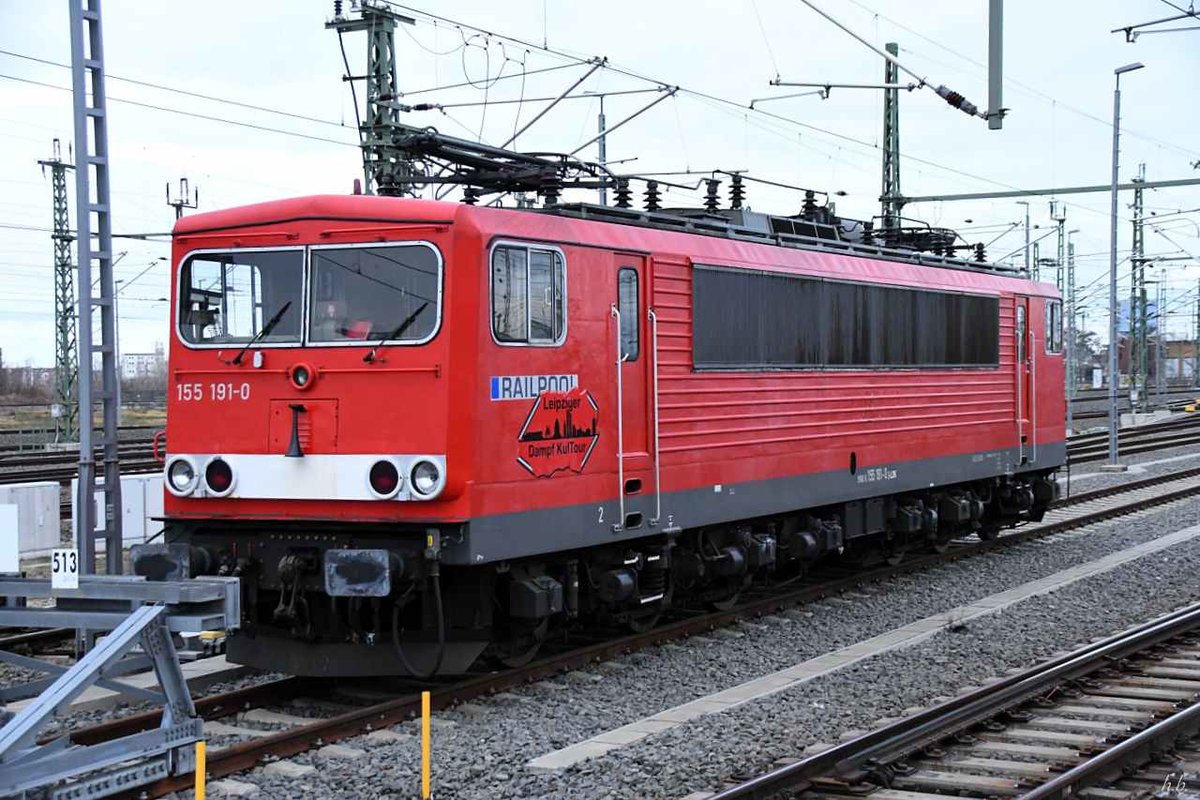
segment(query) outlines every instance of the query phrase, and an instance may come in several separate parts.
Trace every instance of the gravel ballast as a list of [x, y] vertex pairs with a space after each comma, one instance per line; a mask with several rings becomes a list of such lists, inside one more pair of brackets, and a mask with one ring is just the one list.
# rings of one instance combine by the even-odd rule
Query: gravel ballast
[[[433, 732], [435, 793], [440, 798], [594, 797], [603, 798], [679, 797], [693, 791], [716, 788], [725, 776], [748, 769], [761, 769], [777, 758], [797, 755], [809, 742], [836, 741], [840, 735], [1016, 667], [1027, 666], [1053, 652], [1120, 629], [1196, 599], [1200, 586], [1182, 578], [1200, 571], [1200, 541], [1188, 542], [1017, 606], [911, 648], [871, 659], [799, 687], [721, 714], [708, 716], [559, 773], [536, 773], [524, 766], [528, 760], [691, 700], [1077, 564], [1084, 563], [1195, 524], [1200, 518], [1200, 501], [1189, 499], [1043, 541], [1031, 542], [861, 589], [783, 614], [627, 656], [595, 668], [437, 714]], [[267, 775], [260, 768], [237, 778], [258, 785], [260, 797], [411, 797], [419, 784], [419, 741], [415, 722], [393, 727], [403, 739], [357, 737], [341, 743], [367, 752], [351, 761], [304, 753], [290, 760], [318, 769], [296, 780]]]
[[[1126, 472], [1109, 473], [1100, 471], [1103, 461], [1089, 462], [1076, 465], [1072, 468], [1071, 492], [1080, 492], [1120, 485], [1128, 482], [1184, 470], [1200, 466], [1200, 456], [1194, 444], [1179, 447], [1119, 457], [1121, 462], [1130, 468]], [[1065, 484], [1066, 471], [1059, 471], [1060, 484]]]

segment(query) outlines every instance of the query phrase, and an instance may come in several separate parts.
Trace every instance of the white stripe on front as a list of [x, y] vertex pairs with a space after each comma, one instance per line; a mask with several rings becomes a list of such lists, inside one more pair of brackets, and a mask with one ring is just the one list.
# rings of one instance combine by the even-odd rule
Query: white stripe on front
[[[381, 500], [369, 488], [369, 473], [372, 465], [381, 460], [391, 460], [397, 465], [403, 484], [398, 494], [390, 499], [403, 501], [421, 499], [410, 492], [409, 484], [412, 467], [417, 461], [428, 460], [437, 465], [444, 483], [446, 472], [445, 456], [416, 454], [310, 454], [294, 458], [276, 454], [169, 454], [167, 463], [181, 455], [187, 455], [194, 460], [202, 476], [209, 461], [217, 457], [227, 462], [234, 472], [234, 486], [228, 497], [246, 499]], [[205, 497], [206, 492], [202, 478], [200, 488], [190, 497]]]

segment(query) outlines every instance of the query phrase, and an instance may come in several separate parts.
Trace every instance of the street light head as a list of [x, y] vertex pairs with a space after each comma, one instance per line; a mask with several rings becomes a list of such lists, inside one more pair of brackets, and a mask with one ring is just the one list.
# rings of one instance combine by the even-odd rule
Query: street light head
[[1143, 68], [1145, 65], [1140, 62], [1135, 62], [1118, 68], [1114, 70], [1114, 75], [1119, 75]]

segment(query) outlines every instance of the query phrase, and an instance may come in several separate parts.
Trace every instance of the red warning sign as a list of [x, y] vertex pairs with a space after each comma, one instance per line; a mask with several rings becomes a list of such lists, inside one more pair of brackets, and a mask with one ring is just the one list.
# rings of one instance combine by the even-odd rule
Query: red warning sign
[[583, 470], [598, 441], [598, 406], [588, 390], [577, 387], [564, 392], [542, 392], [535, 401], [518, 436], [519, 446], [517, 461], [534, 476], [547, 477], [564, 470], [578, 473]]

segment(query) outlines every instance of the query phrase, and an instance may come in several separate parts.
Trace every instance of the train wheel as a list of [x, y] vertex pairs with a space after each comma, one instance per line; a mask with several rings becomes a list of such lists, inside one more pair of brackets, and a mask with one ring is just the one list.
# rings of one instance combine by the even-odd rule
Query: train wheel
[[644, 633], [654, 628], [661, 619], [663, 612], [661, 607], [658, 607], [653, 610], [633, 615], [626, 621], [626, 626], [634, 633]]
[[752, 578], [747, 575], [744, 579], [731, 581], [722, 588], [712, 590], [709, 596], [708, 603], [709, 607], [716, 611], [727, 611], [733, 609], [739, 602], [742, 593], [752, 582]]
[[712, 600], [709, 604], [713, 610], [720, 611], [726, 611], [730, 610], [736, 606], [741, 595], [739, 590], [726, 598], [721, 600]]
[[495, 661], [506, 668], [516, 668], [524, 666], [533, 660], [536, 656], [546, 639], [549, 628], [549, 619], [543, 619], [539, 624], [532, 628], [525, 630], [513, 630], [507, 640], [494, 643], [491, 648], [490, 656]]

